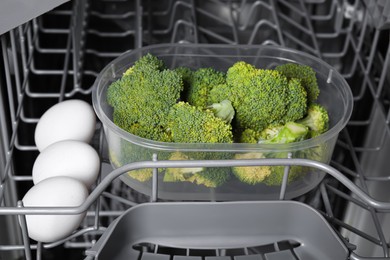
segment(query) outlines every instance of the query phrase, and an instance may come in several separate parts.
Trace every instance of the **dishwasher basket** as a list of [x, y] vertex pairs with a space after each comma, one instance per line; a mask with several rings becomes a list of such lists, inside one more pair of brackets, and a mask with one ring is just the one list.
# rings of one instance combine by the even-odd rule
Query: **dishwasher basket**
[[[342, 241], [320, 214], [305, 204], [291, 201], [283, 201], [271, 202], [180, 203], [147, 203], [131, 208], [112, 224], [92, 249], [87, 251], [87, 255], [94, 255], [96, 260], [110, 259], [114, 260], [139, 259], [185, 259], [200, 260], [205, 258], [210, 260], [251, 259], [284, 260], [291, 259], [300, 259], [304, 260], [317, 259], [327, 260], [336, 259], [347, 259], [348, 251]], [[316, 227], [308, 230], [309, 226]]]
[[[116, 177], [136, 168], [173, 166], [175, 162], [155, 160], [132, 163], [117, 169], [111, 167], [102, 124], [98, 122], [91, 144], [100, 154], [102, 163], [100, 176], [85, 203], [78, 208], [26, 208], [19, 202], [33, 184], [31, 174], [33, 164], [39, 153], [34, 142], [34, 130], [39, 119], [47, 109], [61, 101], [71, 99], [82, 99], [92, 104], [93, 84], [104, 67], [125, 52], [156, 44], [267, 45], [286, 47], [313, 55], [334, 67], [351, 87], [354, 107], [348, 124], [339, 134], [329, 166], [312, 161], [293, 159], [261, 160], [249, 163], [280, 165], [304, 165], [328, 173], [315, 189], [284, 203], [299, 208], [309, 206], [307, 210], [331, 235], [332, 243], [350, 259], [390, 259], [390, 191], [389, 187], [390, 151], [390, 27], [389, 2], [385, 0], [164, 0], [86, 0], [26, 1], [22, 11], [18, 13], [19, 1], [0, 1], [0, 18], [7, 21], [0, 24], [0, 242], [0, 260], [29, 259], [93, 259], [105, 239], [107, 250], [111, 238], [106, 231], [110, 232], [118, 217], [131, 215], [131, 207], [142, 204], [138, 209], [147, 208], [146, 202], [155, 202], [151, 208], [164, 207], [165, 203], [160, 196], [157, 179], [153, 178], [151, 193], [144, 195], [130, 188]], [[192, 245], [185, 254], [182, 247], [168, 249], [179, 254], [173, 259], [194, 258], [235, 259], [272, 258], [271, 252], [284, 251], [285, 259], [298, 257], [294, 250], [306, 250], [302, 241], [309, 237], [304, 235], [293, 240], [275, 240], [273, 245], [257, 243], [237, 251], [222, 245], [212, 251]], [[40, 243], [28, 238], [23, 219], [25, 214], [78, 214], [86, 211], [86, 216], [76, 231], [66, 238], [50, 243]], [[274, 202], [248, 202], [210, 203], [217, 206], [247, 207], [257, 204], [282, 205], [285, 195], [282, 188]], [[135, 248], [145, 252], [144, 258], [155, 259], [151, 251], [168, 252], [165, 244], [157, 246], [149, 243]], [[199, 162], [214, 167], [237, 166], [237, 161], [211, 162]], [[194, 207], [199, 203], [188, 201], [182, 204], [176, 201], [182, 207]], [[305, 224], [304, 230], [310, 233], [319, 227]], [[175, 166], [184, 167], [196, 162], [184, 161]], [[259, 257], [253, 255], [251, 249], [261, 252]], [[333, 257], [333, 250], [327, 250], [328, 257]], [[175, 255], [166, 253], [165, 258]], [[58, 3], [65, 3], [53, 9]], [[21, 21], [11, 25], [12, 21]], [[301, 241], [299, 245], [292, 241]]]

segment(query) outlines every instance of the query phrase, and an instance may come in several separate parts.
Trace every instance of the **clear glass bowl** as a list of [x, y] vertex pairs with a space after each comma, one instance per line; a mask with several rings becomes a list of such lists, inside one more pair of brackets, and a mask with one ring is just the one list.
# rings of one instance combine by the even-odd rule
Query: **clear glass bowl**
[[[97, 115], [102, 122], [108, 145], [108, 152], [112, 166], [116, 168], [135, 161], [151, 160], [154, 153], [160, 159], [168, 159], [172, 153], [179, 151], [183, 152], [191, 158], [196, 158], [199, 153], [206, 154], [208, 158], [227, 159], [232, 159], [236, 154], [252, 152], [269, 154], [276, 153], [281, 157], [291, 152], [292, 158], [305, 158], [329, 163], [339, 133], [349, 120], [352, 111], [353, 99], [351, 91], [347, 83], [335, 69], [321, 60], [305, 53], [280, 47], [271, 46], [176, 44], [163, 44], [150, 46], [125, 53], [106, 66], [97, 77], [93, 91], [93, 105]], [[193, 68], [212, 67], [218, 70], [225, 71], [237, 61], [245, 61], [259, 68], [267, 68], [271, 69], [280, 64], [291, 62], [308, 65], [316, 71], [320, 92], [317, 102], [323, 105], [328, 111], [330, 120], [329, 129], [326, 133], [311, 139], [289, 144], [250, 144], [234, 143], [230, 144], [176, 143], [157, 142], [136, 136], [125, 131], [114, 124], [112, 120], [113, 109], [107, 103], [106, 97], [107, 89], [111, 83], [119, 79], [126, 70], [133, 65], [133, 63], [148, 52], [163, 60], [168, 68], [183, 66]], [[252, 185], [240, 182], [232, 173], [228, 167], [225, 174], [231, 175], [230, 179], [218, 187], [208, 187], [188, 182], [171, 182], [164, 177], [165, 169], [160, 169], [158, 176], [158, 197], [163, 199], [182, 200], [247, 200], [278, 199], [281, 187], [277, 185], [270, 186], [263, 183]], [[318, 170], [309, 168], [295, 168], [301, 172], [300, 176], [289, 183], [286, 192], [286, 198], [290, 199], [301, 195], [316, 187], [324, 177], [324, 173]], [[129, 173], [121, 176], [122, 180], [132, 188], [139, 192], [150, 195], [152, 184], [151, 179], [141, 180], [135, 180]]]

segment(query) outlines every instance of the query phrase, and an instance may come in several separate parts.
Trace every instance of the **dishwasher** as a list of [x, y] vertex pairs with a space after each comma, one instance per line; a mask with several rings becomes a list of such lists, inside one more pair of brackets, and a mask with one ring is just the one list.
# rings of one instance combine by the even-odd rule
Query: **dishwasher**
[[[0, 259], [135, 259], [198, 260], [307, 259], [390, 259], [390, 176], [389, 172], [390, 136], [389, 118], [390, 96], [390, 2], [385, 0], [186, 0], [107, 0], [37, 1], [0, 2], [0, 126]], [[255, 58], [263, 53], [257, 50], [287, 48], [319, 60], [331, 68], [351, 90], [353, 107], [350, 118], [338, 135], [328, 164], [309, 159], [289, 158], [253, 160], [184, 160], [177, 162], [160, 160], [155, 154], [149, 159], [113, 167], [108, 147], [106, 126], [97, 118], [90, 144], [100, 157], [99, 175], [84, 203], [76, 207], [25, 207], [21, 200], [33, 185], [32, 168], [40, 153], [33, 138], [42, 114], [57, 104], [74, 98], [93, 105], [98, 82], [115, 73], [111, 65], [114, 59], [160, 49], [163, 55], [166, 48], [183, 55], [183, 60], [190, 60], [185, 52], [196, 53], [201, 58], [229, 53], [241, 57], [247, 54], [236, 47], [243, 46]], [[219, 196], [209, 189], [206, 197], [190, 194], [184, 200], [180, 195], [166, 196], [159, 189], [164, 186], [157, 178], [159, 168], [176, 167], [227, 167], [279, 165], [288, 170], [295, 166], [304, 166], [319, 170], [324, 174], [311, 188], [292, 196], [282, 188], [275, 198], [253, 196], [249, 200], [236, 194], [229, 197]], [[69, 236], [49, 242], [38, 242], [29, 238], [26, 223], [27, 215], [74, 215], [84, 213], [82, 221]], [[122, 177], [126, 171], [153, 167], [153, 176], [147, 191], [140, 186], [132, 186]]]

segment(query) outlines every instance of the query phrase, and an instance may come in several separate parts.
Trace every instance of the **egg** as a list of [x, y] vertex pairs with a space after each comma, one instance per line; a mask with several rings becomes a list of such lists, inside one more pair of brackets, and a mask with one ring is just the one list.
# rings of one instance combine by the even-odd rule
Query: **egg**
[[49, 145], [62, 140], [76, 140], [86, 142], [88, 143], [91, 139], [95, 130], [96, 118], [92, 106], [86, 102], [81, 100], [67, 100], [57, 104], [48, 109], [42, 116], [38, 122], [35, 131], [35, 135], [34, 137], [36, 146], [40, 152], [44, 150]]
[[88, 188], [92, 186], [96, 180], [100, 169], [100, 159], [98, 153], [88, 144], [80, 141], [68, 140], [53, 143], [47, 147], [39, 154], [34, 163], [32, 170], [32, 176], [34, 184], [36, 184], [48, 178], [58, 176], [65, 176], [74, 178], [82, 182]]
[[[44, 180], [33, 186], [25, 195], [22, 200], [25, 207], [73, 207], [81, 205], [86, 199], [88, 195], [88, 191], [84, 184], [77, 180], [69, 177], [53, 177]], [[44, 242], [53, 242], [64, 238], [71, 234], [74, 230], [78, 228], [86, 213], [75, 215], [26, 215], [27, 228], [29, 237], [37, 241]]]

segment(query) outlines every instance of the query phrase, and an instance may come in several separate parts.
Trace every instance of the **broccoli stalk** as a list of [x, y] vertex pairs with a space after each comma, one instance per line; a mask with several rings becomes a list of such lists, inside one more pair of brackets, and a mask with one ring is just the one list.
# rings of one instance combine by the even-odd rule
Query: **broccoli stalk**
[[215, 116], [222, 119], [224, 121], [229, 124], [230, 124], [234, 117], [235, 112], [233, 107], [230, 101], [228, 100], [224, 100], [219, 103], [215, 103], [207, 107], [208, 109], [212, 110]]

